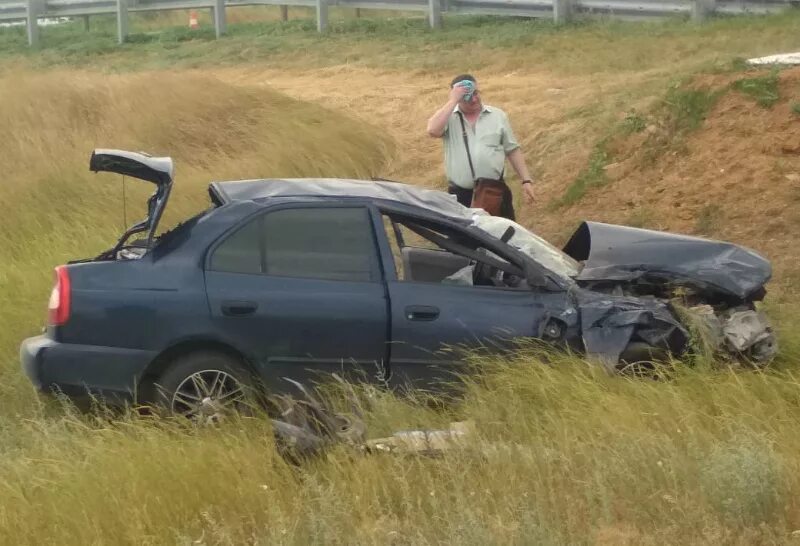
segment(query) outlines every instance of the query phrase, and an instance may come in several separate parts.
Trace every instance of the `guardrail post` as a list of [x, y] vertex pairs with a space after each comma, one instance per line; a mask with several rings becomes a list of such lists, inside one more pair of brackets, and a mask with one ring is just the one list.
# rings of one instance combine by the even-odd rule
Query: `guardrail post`
[[281, 5], [280, 8], [280, 13], [281, 21], [285, 22], [288, 21], [288, 5]]
[[441, 0], [428, 0], [429, 8], [429, 21], [430, 27], [434, 29], [438, 29], [442, 27], [442, 11]]
[[328, 0], [316, 0], [317, 16], [317, 27], [319, 32], [323, 32], [327, 29], [328, 25], [329, 13], [329, 9]]
[[123, 45], [129, 33], [129, 23], [128, 0], [117, 0], [117, 17], [118, 43]]
[[27, 0], [26, 26], [29, 46], [36, 46], [39, 42], [39, 37], [38, 16], [42, 11], [42, 4], [40, 0]]
[[699, 22], [705, 21], [715, 10], [716, 6], [716, 0], [692, 0], [692, 21]]
[[563, 24], [569, 22], [572, 16], [572, 0], [553, 0], [553, 19], [555, 24]]
[[220, 38], [226, 31], [226, 21], [225, 0], [214, 0], [215, 3], [213, 8], [212, 8], [215, 31], [216, 38]]

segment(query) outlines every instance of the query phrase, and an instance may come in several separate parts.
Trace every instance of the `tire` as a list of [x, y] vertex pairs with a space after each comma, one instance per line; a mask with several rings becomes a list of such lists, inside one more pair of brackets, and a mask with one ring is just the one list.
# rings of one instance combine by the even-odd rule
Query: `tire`
[[625, 375], [639, 376], [644, 377], [652, 377], [658, 373], [663, 364], [669, 361], [669, 352], [665, 349], [653, 346], [641, 341], [634, 341], [629, 344], [620, 356], [619, 363], [617, 366], [617, 371]]
[[236, 413], [251, 413], [254, 407], [254, 382], [252, 376], [239, 360], [223, 353], [210, 351], [198, 351], [180, 357], [173, 361], [155, 382], [155, 397], [158, 405], [171, 415], [186, 417], [200, 424], [208, 424], [222, 420], [224, 416]]

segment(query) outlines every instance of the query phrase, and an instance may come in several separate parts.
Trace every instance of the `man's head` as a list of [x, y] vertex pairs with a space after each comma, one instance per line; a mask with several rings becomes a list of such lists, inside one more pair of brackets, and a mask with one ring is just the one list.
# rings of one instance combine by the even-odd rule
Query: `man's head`
[[[479, 87], [476, 79], [471, 74], [462, 74], [457, 76], [451, 81], [450, 86], [452, 88], [458, 85], [463, 85], [462, 82], [471, 82], [474, 91], [470, 94], [469, 92], [459, 103], [459, 110], [465, 113], [473, 113], [480, 112], [483, 106], [481, 99]], [[466, 100], [468, 96], [470, 100]]]

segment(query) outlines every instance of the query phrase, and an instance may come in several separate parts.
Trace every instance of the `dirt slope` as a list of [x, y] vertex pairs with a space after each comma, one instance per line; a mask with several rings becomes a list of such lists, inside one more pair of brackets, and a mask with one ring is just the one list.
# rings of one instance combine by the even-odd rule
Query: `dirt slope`
[[[777, 272], [784, 273], [794, 268], [797, 254], [796, 242], [800, 234], [800, 113], [793, 110], [800, 101], [800, 66], [779, 73], [779, 100], [770, 108], [761, 106], [751, 97], [735, 89], [725, 91], [699, 128], [685, 137], [678, 149], [667, 151], [648, 161], [647, 145], [648, 129], [611, 145], [612, 162], [605, 170], [610, 183], [590, 191], [579, 203], [561, 212], [569, 217], [624, 223], [726, 239], [750, 246], [767, 255], [775, 264]], [[743, 74], [700, 77], [692, 84], [714, 90], [724, 89]], [[542, 228], [555, 233], [562, 222], [560, 214], [543, 217]]]
[[[800, 100], [800, 68], [783, 71], [780, 76], [780, 100], [769, 109], [759, 106], [752, 98], [734, 90], [726, 92], [709, 112], [703, 125], [685, 137], [680, 147], [648, 161], [644, 154], [648, 130], [612, 143], [607, 185], [592, 189], [573, 206], [553, 210], [547, 205], [561, 195], [584, 166], [595, 143], [603, 136], [602, 122], [621, 118], [631, 107], [643, 111], [664, 92], [660, 86], [648, 100], [625, 102], [625, 89], [648, 83], [654, 74], [595, 75], [588, 78], [558, 76], [529, 67], [510, 73], [479, 73], [487, 101], [507, 110], [539, 181], [539, 201], [534, 207], [520, 207], [521, 222], [560, 244], [582, 218], [724, 238], [753, 247], [773, 260], [780, 278], [793, 267], [792, 244], [800, 233], [800, 115], [791, 110]], [[412, 74], [350, 66], [341, 66], [310, 72], [262, 69], [224, 69], [216, 75], [227, 82], [272, 87], [291, 96], [332, 107], [380, 127], [396, 142], [395, 155], [388, 162], [383, 175], [431, 187], [444, 187], [440, 143], [424, 135], [425, 120], [446, 98], [442, 86], [450, 74], [420, 72]], [[721, 89], [743, 74], [723, 74], [698, 78], [694, 85]]]

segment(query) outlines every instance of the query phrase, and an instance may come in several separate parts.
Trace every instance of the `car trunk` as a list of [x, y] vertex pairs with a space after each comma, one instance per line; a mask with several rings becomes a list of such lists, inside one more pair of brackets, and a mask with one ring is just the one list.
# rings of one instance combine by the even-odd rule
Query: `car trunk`
[[[155, 190], [147, 202], [147, 213], [145, 218], [128, 228], [113, 247], [92, 259], [79, 261], [100, 261], [134, 259], [140, 258], [153, 246], [155, 233], [169, 197], [173, 182], [173, 173], [174, 169], [172, 159], [168, 157], [153, 157], [143, 153], [106, 149], [95, 149], [90, 159], [90, 170], [94, 172], [109, 172], [132, 177], [155, 185]], [[143, 237], [131, 240], [135, 236], [143, 233]]]

